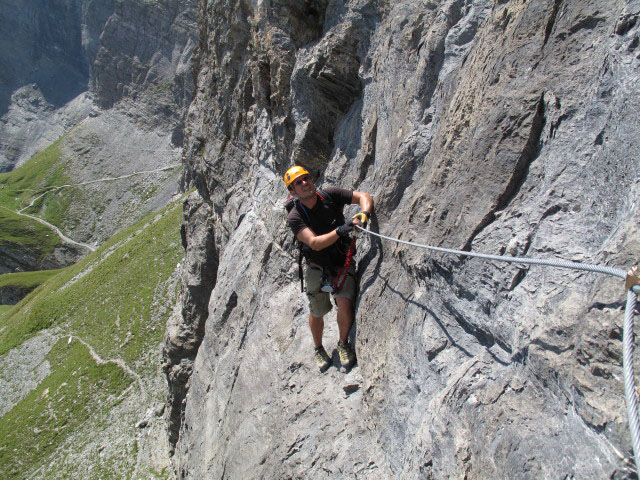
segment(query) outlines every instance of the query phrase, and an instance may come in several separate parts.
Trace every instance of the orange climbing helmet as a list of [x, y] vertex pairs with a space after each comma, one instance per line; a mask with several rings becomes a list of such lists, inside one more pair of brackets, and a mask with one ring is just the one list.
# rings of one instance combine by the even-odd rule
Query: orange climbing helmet
[[294, 166], [287, 171], [284, 176], [284, 181], [288, 189], [292, 183], [297, 178], [304, 175], [309, 175], [308, 171], [302, 167], [298, 166]]

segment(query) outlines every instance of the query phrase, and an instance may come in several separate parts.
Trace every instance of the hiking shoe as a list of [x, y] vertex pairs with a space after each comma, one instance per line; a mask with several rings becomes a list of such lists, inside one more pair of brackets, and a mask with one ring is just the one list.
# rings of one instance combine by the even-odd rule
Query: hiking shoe
[[331, 359], [323, 347], [316, 347], [315, 350], [315, 359], [320, 372], [324, 372], [330, 367], [332, 362]]
[[340, 360], [342, 367], [346, 370], [351, 368], [355, 364], [356, 358], [355, 354], [348, 342], [342, 343], [344, 342], [339, 342], [337, 347]]

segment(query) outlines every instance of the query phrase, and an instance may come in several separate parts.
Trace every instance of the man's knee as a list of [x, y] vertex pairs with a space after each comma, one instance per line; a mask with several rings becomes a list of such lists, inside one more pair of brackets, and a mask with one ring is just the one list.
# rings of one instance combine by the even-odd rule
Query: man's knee
[[351, 311], [353, 307], [353, 303], [350, 298], [342, 297], [336, 297], [335, 300], [338, 310], [339, 311]]

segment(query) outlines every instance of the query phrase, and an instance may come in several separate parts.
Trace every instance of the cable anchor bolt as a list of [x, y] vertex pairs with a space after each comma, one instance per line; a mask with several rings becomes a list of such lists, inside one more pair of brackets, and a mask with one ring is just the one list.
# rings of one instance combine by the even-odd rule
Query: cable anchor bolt
[[640, 296], [640, 266], [636, 265], [630, 269], [627, 273], [625, 285], [625, 291], [633, 290], [632, 291]]

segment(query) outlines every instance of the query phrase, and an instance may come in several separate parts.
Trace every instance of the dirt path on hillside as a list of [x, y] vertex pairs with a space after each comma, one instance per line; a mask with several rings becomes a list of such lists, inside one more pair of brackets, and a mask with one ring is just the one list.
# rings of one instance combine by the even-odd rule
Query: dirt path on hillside
[[129, 174], [116, 177], [106, 177], [74, 184], [67, 184], [51, 188], [45, 191], [33, 199], [30, 204], [16, 212], [17, 213], [23, 212], [34, 205], [40, 198], [49, 193], [65, 188], [82, 186], [95, 183], [119, 180], [129, 178], [138, 175], [153, 173], [170, 170], [181, 166], [181, 164], [172, 164], [172, 165], [156, 169], [136, 172]]
[[30, 208], [41, 198], [47, 194], [64, 188], [81, 186], [95, 183], [119, 180], [129, 178], [138, 175], [160, 172], [180, 167], [182, 164], [174, 164], [169, 166], [151, 170], [136, 172], [129, 174], [116, 177], [106, 177], [99, 179], [91, 180], [75, 184], [68, 184], [55, 187], [47, 190], [33, 199], [30, 204], [17, 211], [14, 211], [6, 207], [0, 207], [11, 212], [34, 220], [48, 227], [54, 231], [64, 243], [75, 245], [88, 250], [92, 252], [96, 250], [94, 246], [76, 241], [68, 237], [56, 226], [39, 217], [25, 213], [23, 212]]
[[4, 206], [0, 206], [2, 208], [15, 214], [29, 218], [38, 222], [48, 227], [54, 231], [60, 238], [64, 243], [71, 244], [87, 249], [95, 252], [96, 248], [90, 245], [78, 242], [64, 235], [59, 228], [43, 219], [39, 217], [27, 214], [20, 211], [14, 211]]
[[[69, 335], [69, 342], [73, 339], [84, 345], [88, 350], [91, 356], [96, 362], [99, 365], [107, 363], [112, 363], [123, 369], [128, 374], [134, 378], [140, 389], [141, 395], [147, 398], [147, 391], [141, 376], [132, 369], [121, 359], [104, 359], [97, 354], [93, 347], [81, 338], [75, 335]], [[61, 336], [65, 337], [66, 335]]]

